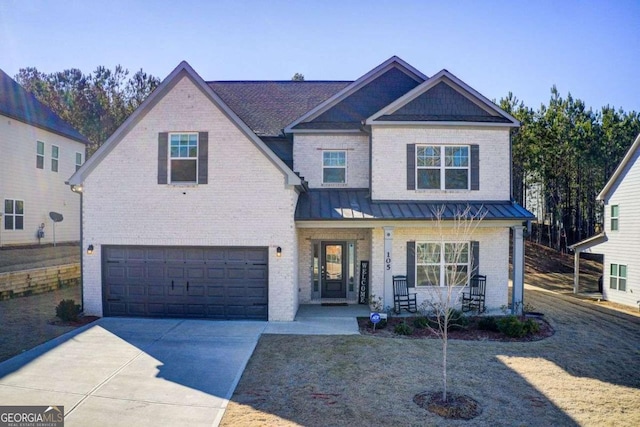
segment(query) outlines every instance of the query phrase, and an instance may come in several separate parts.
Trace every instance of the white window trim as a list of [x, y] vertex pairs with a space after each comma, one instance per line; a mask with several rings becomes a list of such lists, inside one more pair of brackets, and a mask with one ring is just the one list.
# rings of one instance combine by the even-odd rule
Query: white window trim
[[[471, 187], [471, 146], [462, 144], [448, 144], [444, 145], [432, 144], [416, 144], [415, 155], [415, 189], [418, 191], [448, 191], [457, 192], [470, 191]], [[436, 167], [430, 166], [418, 166], [418, 152], [420, 147], [436, 147], [440, 148], [440, 166]], [[466, 167], [446, 166], [446, 148], [455, 148], [457, 147], [467, 147], [467, 152], [468, 164]], [[467, 187], [463, 189], [446, 189], [446, 170], [467, 170]], [[421, 169], [430, 170], [438, 169], [440, 172], [440, 188], [419, 188], [419, 175], [418, 171]]]
[[[58, 173], [59, 171], [60, 164], [59, 160], [60, 156], [60, 147], [52, 144], [51, 147], [51, 171], [54, 172]], [[57, 154], [54, 158], [54, 149], [57, 149]], [[56, 166], [55, 171], [54, 168], [54, 161]]]
[[460, 265], [458, 266], [466, 265], [467, 269], [467, 279], [464, 285], [459, 285], [455, 287], [460, 288], [466, 285], [470, 280], [471, 260], [472, 255], [471, 253], [472, 247], [471, 242], [465, 241], [444, 241], [440, 242], [432, 241], [416, 241], [415, 246], [414, 276], [417, 288], [423, 289], [436, 288], [436, 286], [422, 285], [418, 283], [418, 267], [422, 266], [437, 265], [434, 263], [428, 264], [420, 263], [418, 261], [418, 246], [422, 244], [437, 244], [441, 246], [441, 248], [445, 248], [447, 244], [467, 244], [467, 263], [456, 263], [454, 264], [445, 262], [446, 258], [444, 251], [444, 249], [441, 250], [439, 266], [440, 271], [439, 284], [438, 288], [442, 288], [446, 287], [446, 266], [449, 265]]
[[[83, 162], [83, 154], [80, 152], [76, 152], [75, 155], [75, 164], [76, 168], [75, 169], [76, 171], [82, 166]], [[80, 155], [80, 163], [78, 163], [78, 155]]]
[[[620, 208], [619, 204], [615, 204], [617, 205], [610, 205], [610, 227], [611, 231], [619, 231], [620, 225]], [[616, 216], [614, 217], [612, 212], [614, 207], [616, 207], [618, 211]], [[613, 220], [616, 220], [616, 227], [614, 230], [613, 225]]]
[[[321, 181], [322, 185], [327, 187], [334, 186], [346, 186], [348, 182], [348, 154], [346, 149], [322, 149], [320, 158], [321, 164]], [[337, 183], [324, 181], [324, 168], [342, 168], [346, 171], [344, 172], [345, 178], [344, 182]], [[328, 152], [340, 152], [344, 153], [345, 162], [345, 166], [324, 166], [324, 153]]]
[[[42, 141], [37, 140], [36, 143], [36, 154], [37, 158], [42, 158], [42, 168], [38, 168], [36, 162], [36, 168], [39, 169], [44, 170], [45, 168], [45, 153], [46, 147], [44, 142]], [[41, 143], [42, 147], [42, 154], [38, 153], [38, 148]]]
[[[609, 267], [609, 290], [615, 290], [621, 292], [626, 292], [627, 288], [628, 268], [626, 264], [611, 263]], [[623, 290], [620, 289], [620, 279], [625, 279], [625, 289]], [[612, 276], [611, 269], [613, 265], [617, 266], [616, 271], [617, 269], [617, 274]], [[620, 267], [624, 267], [625, 271], [625, 276], [620, 275]], [[616, 280], [616, 287], [611, 287], [611, 282], [612, 278]]]
[[[0, 228], [5, 231], [21, 231], [25, 229], [24, 218], [25, 217], [24, 210], [25, 202], [21, 199], [16, 199], [6, 198], [3, 200], [2, 211], [2, 223]], [[4, 217], [8, 216], [13, 217], [13, 228], [9, 229], [5, 228], [5, 223]], [[13, 201], [13, 213], [6, 213], [5, 210], [6, 201]], [[16, 217], [23, 217], [23, 227], [20, 229], [15, 228], [15, 221]], [[22, 202], [23, 208], [23, 214], [16, 214], [16, 206], [17, 202]]]
[[[199, 171], [199, 145], [200, 141], [198, 132], [168, 132], [168, 140], [167, 147], [168, 151], [167, 155], [168, 163], [167, 169], [168, 177], [168, 184], [173, 185], [179, 185], [177, 186], [185, 185], [190, 186], [198, 183], [199, 177], [198, 175]], [[172, 181], [171, 178], [172, 174], [172, 170], [171, 166], [172, 164], [171, 149], [171, 139], [172, 135], [196, 135], [196, 157], [179, 157], [175, 159], [182, 160], [196, 160], [195, 169], [196, 167], [195, 181]]]

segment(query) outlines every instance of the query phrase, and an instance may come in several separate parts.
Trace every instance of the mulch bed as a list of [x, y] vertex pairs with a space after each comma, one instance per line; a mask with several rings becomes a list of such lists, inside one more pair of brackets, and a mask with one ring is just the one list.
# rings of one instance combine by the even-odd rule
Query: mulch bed
[[47, 322], [48, 324], [58, 326], [64, 326], [79, 327], [93, 322], [99, 319], [101, 317], [93, 316], [83, 316], [74, 321], [64, 321], [58, 318], [56, 318]]
[[468, 420], [476, 417], [482, 413], [482, 409], [479, 403], [470, 397], [465, 395], [456, 395], [452, 393], [447, 393], [447, 402], [443, 401], [442, 396], [442, 392], [425, 392], [415, 395], [413, 400], [420, 407], [444, 418]]
[[[438, 338], [436, 332], [428, 328], [418, 328], [414, 326], [414, 320], [419, 317], [389, 317], [386, 326], [382, 327], [378, 324], [374, 330], [371, 323], [367, 317], [358, 317], [359, 330], [361, 334], [376, 336], [383, 338], [400, 338], [413, 339]], [[536, 341], [544, 339], [553, 335], [555, 331], [545, 320], [538, 317], [532, 319], [539, 324], [540, 328], [538, 333], [533, 334], [518, 338], [509, 337], [500, 332], [481, 330], [478, 327], [478, 322], [482, 317], [479, 316], [469, 317], [469, 325], [460, 330], [450, 330], [448, 334], [449, 339], [476, 341], [488, 341], [521, 342]], [[404, 322], [413, 329], [412, 335], [402, 335], [394, 332], [395, 326]]]

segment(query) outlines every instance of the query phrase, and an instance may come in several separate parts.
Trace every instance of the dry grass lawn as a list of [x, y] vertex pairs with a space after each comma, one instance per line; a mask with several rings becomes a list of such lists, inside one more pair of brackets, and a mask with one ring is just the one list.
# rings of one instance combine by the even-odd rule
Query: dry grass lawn
[[432, 425], [457, 426], [639, 426], [640, 419], [640, 318], [602, 308], [595, 310], [587, 303], [563, 296], [527, 289], [526, 300], [543, 313], [556, 331], [555, 335], [542, 341], [521, 343], [450, 341], [449, 375], [450, 391], [471, 396], [482, 404], [483, 414], [470, 421], [444, 420], [418, 407], [412, 400], [415, 394], [428, 390], [438, 390], [441, 386], [441, 356], [439, 340], [394, 339], [366, 336], [293, 336], [263, 335], [227, 409], [221, 426], [369, 426], [373, 425], [414, 426]]

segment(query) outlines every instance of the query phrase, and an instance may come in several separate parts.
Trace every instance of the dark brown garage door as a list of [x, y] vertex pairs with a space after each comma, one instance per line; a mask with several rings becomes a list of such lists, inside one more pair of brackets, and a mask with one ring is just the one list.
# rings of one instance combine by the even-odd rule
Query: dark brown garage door
[[255, 319], [266, 320], [268, 316], [268, 249], [261, 247], [160, 247], [138, 246], [103, 246], [103, 307], [105, 316], [186, 317], [224, 319]]

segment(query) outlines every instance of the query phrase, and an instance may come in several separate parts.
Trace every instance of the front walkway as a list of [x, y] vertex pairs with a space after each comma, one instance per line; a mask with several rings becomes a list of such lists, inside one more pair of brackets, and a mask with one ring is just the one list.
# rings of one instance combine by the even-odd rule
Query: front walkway
[[355, 335], [360, 334], [356, 317], [369, 317], [369, 309], [368, 305], [359, 305], [355, 304], [346, 306], [323, 306], [318, 304], [314, 305], [309, 304], [300, 306], [293, 322], [269, 322], [263, 333], [268, 334], [318, 335]]

